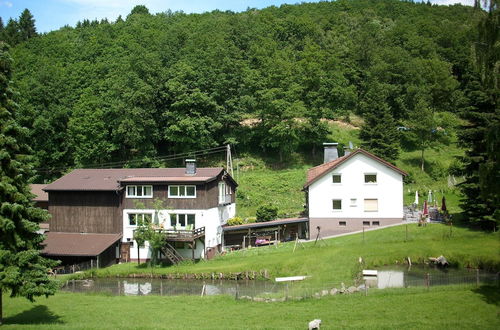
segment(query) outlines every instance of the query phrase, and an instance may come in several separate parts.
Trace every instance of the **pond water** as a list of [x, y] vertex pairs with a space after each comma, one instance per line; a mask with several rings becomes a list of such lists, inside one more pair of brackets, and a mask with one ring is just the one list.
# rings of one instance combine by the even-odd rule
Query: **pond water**
[[[228, 295], [240, 297], [245, 296], [255, 297], [257, 296], [272, 297], [288, 295], [306, 296], [314, 293], [341, 287], [340, 283], [331, 284], [327, 283], [316, 283], [305, 281], [298, 283], [290, 283], [258, 280], [239, 281], [229, 280], [179, 280], [157, 279], [113, 278], [96, 278], [98, 279], [69, 281], [62, 289], [62, 291], [81, 293], [136, 296], [151, 295], [171, 296], [179, 295]], [[387, 288], [394, 288], [459, 284], [499, 284], [499, 274], [472, 269], [460, 269], [448, 268], [442, 269], [430, 267], [406, 267], [390, 266], [377, 269], [377, 278], [365, 282], [369, 287], [382, 289]], [[346, 286], [352, 285], [346, 282]]]
[[492, 273], [481, 270], [473, 269], [466, 269], [427, 267], [417, 266], [418, 267], [390, 266], [377, 268], [377, 279], [367, 281], [368, 287], [375, 287], [380, 289], [387, 288], [395, 288], [419, 286], [428, 286], [458, 284], [494, 284], [498, 283], [498, 273]]
[[98, 279], [70, 281], [61, 289], [62, 291], [84, 293], [98, 293], [114, 295], [140, 296], [143, 295], [160, 295], [164, 296], [183, 295], [202, 295], [202, 290], [204, 295], [231, 295], [255, 293], [274, 293], [283, 290], [283, 285], [272, 281], [242, 281], [220, 280], [216, 281], [206, 280], [176, 280], [158, 279], [110, 278], [96, 278]]

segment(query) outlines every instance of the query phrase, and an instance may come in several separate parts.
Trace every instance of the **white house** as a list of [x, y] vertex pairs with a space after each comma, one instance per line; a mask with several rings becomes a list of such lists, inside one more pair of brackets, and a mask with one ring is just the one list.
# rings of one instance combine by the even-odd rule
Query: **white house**
[[367, 227], [382, 226], [401, 222], [403, 218], [403, 178], [407, 173], [388, 162], [362, 149], [357, 149], [351, 153], [347, 152], [345, 156], [337, 158], [337, 143], [325, 144], [325, 163], [308, 170], [305, 188], [309, 217], [309, 222], [311, 237], [315, 236], [319, 226], [321, 235], [325, 236], [360, 230]]
[[[134, 237], [134, 233], [140, 220], [146, 219], [153, 223], [167, 235], [167, 242], [181, 257], [197, 259], [211, 257], [222, 248], [222, 227], [228, 219], [234, 217], [236, 212], [235, 199], [236, 183], [223, 168], [201, 168], [197, 169], [193, 161], [193, 166], [179, 169], [165, 169], [161, 177], [155, 176], [133, 176], [122, 179], [120, 183], [125, 189], [122, 212], [123, 226], [122, 248], [129, 245], [130, 260], [151, 259], [151, 250], [147, 241], [139, 250], [139, 257]], [[161, 205], [154, 205], [154, 199], [161, 201]]]

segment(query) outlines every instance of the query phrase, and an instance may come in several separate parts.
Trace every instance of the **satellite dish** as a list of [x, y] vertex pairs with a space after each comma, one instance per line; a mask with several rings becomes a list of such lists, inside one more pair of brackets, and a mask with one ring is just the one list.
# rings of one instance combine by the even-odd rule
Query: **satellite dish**
[[354, 149], [352, 141], [349, 141], [349, 147], [352, 151]]

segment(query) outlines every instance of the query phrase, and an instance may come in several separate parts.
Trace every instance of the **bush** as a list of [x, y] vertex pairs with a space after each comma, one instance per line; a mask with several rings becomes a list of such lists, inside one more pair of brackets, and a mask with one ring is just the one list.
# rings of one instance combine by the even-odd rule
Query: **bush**
[[267, 205], [263, 205], [258, 208], [256, 212], [257, 223], [258, 222], [265, 222], [269, 221], [274, 220], [277, 218], [278, 211], [278, 207], [268, 204]]
[[244, 223], [244, 220], [242, 218], [238, 217], [234, 217], [229, 219], [228, 218], [227, 224], [230, 226], [240, 225]]

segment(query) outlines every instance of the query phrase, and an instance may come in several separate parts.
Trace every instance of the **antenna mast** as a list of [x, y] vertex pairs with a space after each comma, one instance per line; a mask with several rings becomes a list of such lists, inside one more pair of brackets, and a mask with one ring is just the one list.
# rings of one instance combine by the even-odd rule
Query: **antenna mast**
[[226, 165], [226, 169], [232, 177], [234, 177], [233, 172], [233, 164], [232, 160], [230, 144], [227, 144], [227, 150]]

